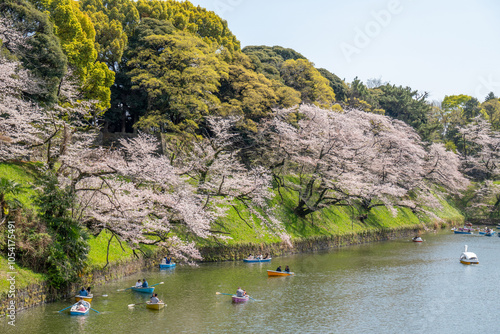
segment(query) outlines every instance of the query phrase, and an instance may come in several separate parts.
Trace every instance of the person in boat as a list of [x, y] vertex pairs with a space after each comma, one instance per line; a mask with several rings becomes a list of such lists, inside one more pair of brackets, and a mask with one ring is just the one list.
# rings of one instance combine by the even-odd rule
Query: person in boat
[[88, 296], [89, 296], [93, 295], [91, 293], [91, 288], [90, 285], [87, 289]]
[[165, 257], [165, 262], [166, 264], [170, 264], [171, 262], [171, 258], [169, 258]]
[[269, 254], [267, 253], [266, 253], [263, 259], [268, 259], [269, 258]]
[[290, 273], [290, 270], [288, 265], [286, 266], [284, 271], [288, 273]]
[[238, 287], [238, 288], [236, 292], [236, 296], [239, 297], [244, 297], [245, 290], [244, 292], [243, 288], [242, 290], [241, 287]]
[[251, 255], [253, 254], [249, 254], [247, 258], [248, 259], [253, 259], [255, 258]]
[[79, 296], [88, 296], [88, 292], [87, 291], [83, 286], [79, 292]]
[[136, 282], [135, 287], [142, 287], [142, 283], [140, 279]]
[[143, 280], [142, 287], [145, 288], [147, 288], [148, 287], [148, 283], [144, 278]]
[[79, 311], [84, 311], [86, 310], [85, 305], [84, 299], [83, 298], [79, 298], [81, 299], [77, 302], [77, 308], [75, 308]]
[[151, 304], [155, 304], [160, 303], [160, 301], [157, 296], [158, 296], [157, 293], [154, 293], [151, 298], [150, 301]]
[[275, 270], [278, 272], [281, 272], [282, 271], [281, 266], [277, 266], [279, 267]]
[[248, 296], [247, 292], [245, 291], [247, 290], [243, 290], [243, 295], [244, 297]]

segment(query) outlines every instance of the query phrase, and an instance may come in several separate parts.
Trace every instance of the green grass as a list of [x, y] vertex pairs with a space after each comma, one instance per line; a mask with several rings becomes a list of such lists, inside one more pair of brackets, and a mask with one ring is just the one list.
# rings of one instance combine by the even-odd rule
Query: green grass
[[[87, 259], [87, 270], [98, 269], [102, 269], [107, 263], [106, 259], [107, 253], [108, 242], [111, 236], [110, 232], [106, 230], [102, 230], [98, 236], [90, 236], [88, 242], [90, 249]], [[126, 242], [121, 241], [121, 246], [117, 239], [113, 238], [110, 244], [109, 253], [109, 265], [117, 264], [126, 262], [135, 257], [132, 250]], [[155, 254], [158, 250], [156, 246], [148, 245], [141, 245], [140, 249], [148, 256]]]
[[31, 284], [41, 283], [46, 280], [46, 276], [42, 274], [35, 273], [28, 269], [22, 268], [17, 265], [14, 265], [14, 270], [10, 269], [7, 259], [0, 255], [0, 295], [8, 293], [10, 282], [6, 280], [9, 276], [8, 272], [16, 272], [15, 277], [15, 283], [16, 289], [21, 289], [25, 288]]
[[33, 183], [36, 177], [35, 164], [29, 163], [18, 164], [16, 163], [0, 163], [0, 178], [5, 178], [16, 182], [20, 184], [25, 187], [24, 191], [17, 195], [7, 194], [6, 197], [7, 200], [11, 200], [16, 199], [22, 203], [26, 208], [31, 209], [35, 209], [33, 202], [36, 192], [33, 187]]
[[[396, 217], [384, 206], [376, 207], [369, 211], [363, 223], [358, 218], [361, 214], [355, 208], [347, 207], [328, 207], [302, 218], [293, 213], [293, 209], [298, 200], [297, 193], [282, 190], [281, 193], [276, 192], [276, 196], [270, 205], [276, 207], [275, 211], [278, 219], [282, 222], [286, 231], [293, 240], [313, 239], [324, 236], [343, 235], [385, 229], [422, 228], [422, 223], [431, 224], [437, 219], [421, 213], [417, 215], [407, 208], [398, 208]], [[280, 242], [280, 238], [273, 231], [257, 222], [246, 224], [234, 209], [230, 209], [225, 217], [212, 227], [215, 229], [227, 233], [232, 238], [222, 242], [228, 245], [271, 243]], [[439, 199], [443, 207], [439, 209], [427, 209], [447, 222], [463, 222], [463, 217], [460, 212], [443, 199]], [[241, 205], [237, 207], [245, 221], [250, 222], [248, 210]], [[198, 240], [198, 246], [216, 245], [213, 240]]]

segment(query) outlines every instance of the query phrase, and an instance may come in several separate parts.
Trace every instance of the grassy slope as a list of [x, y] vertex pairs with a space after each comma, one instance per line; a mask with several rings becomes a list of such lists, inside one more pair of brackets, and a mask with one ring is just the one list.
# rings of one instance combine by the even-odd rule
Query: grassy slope
[[[276, 213], [279, 220], [283, 222], [287, 233], [294, 239], [304, 239], [325, 236], [350, 234], [368, 230], [387, 229], [396, 229], [418, 227], [423, 223], [432, 224], [433, 219], [425, 215], [416, 216], [409, 209], [403, 208], [398, 209], [398, 214], [394, 218], [386, 207], [376, 207], [370, 211], [364, 224], [354, 218], [360, 215], [356, 210], [346, 207], [330, 207], [310, 215], [304, 220], [293, 213], [292, 209], [297, 201], [297, 194], [283, 191], [274, 200], [273, 205], [276, 205]], [[219, 222], [224, 226], [217, 226], [217, 230], [228, 233], [232, 238], [225, 242], [230, 245], [267, 242], [280, 242], [279, 238], [267, 228], [257, 223], [248, 225], [244, 223], [234, 209], [231, 209], [226, 217]], [[441, 199], [442, 208], [430, 210], [440, 218], [448, 222], [459, 222], [464, 220], [460, 212], [445, 201]], [[240, 214], [246, 221], [250, 221], [248, 212], [243, 207], [238, 207]], [[203, 241], [199, 244], [206, 246], [212, 242]]]
[[[340, 207], [328, 208], [310, 215], [307, 219], [302, 219], [293, 214], [291, 209], [297, 201], [296, 194], [282, 191], [281, 196], [277, 196], [272, 204], [276, 206], [276, 214], [279, 220], [283, 222], [286, 232], [294, 239], [303, 239], [321, 236], [349, 234], [369, 230], [385, 228], [394, 229], [416, 226], [422, 222], [432, 223], [431, 218], [424, 216], [417, 217], [407, 209], [399, 209], [397, 217], [393, 217], [385, 207], [378, 207], [372, 210], [364, 224], [352, 218], [359, 214], [348, 208]], [[242, 205], [238, 206], [239, 214], [233, 209], [228, 210], [227, 216], [220, 220], [220, 225], [215, 225], [214, 229], [228, 233], [232, 237], [225, 242], [230, 245], [254, 243], [268, 243], [279, 242], [280, 238], [266, 226], [259, 223], [253, 223], [247, 210]], [[106, 251], [110, 234], [105, 231], [96, 236], [91, 236], [89, 240], [90, 252], [87, 261], [89, 270], [101, 268], [106, 264]], [[35, 176], [31, 165], [0, 164], [0, 177], [5, 177], [29, 187]], [[109, 260], [111, 264], [125, 262], [133, 257], [132, 250], [123, 242], [124, 251], [123, 252], [117, 240], [113, 238], [110, 248]], [[31, 282], [43, 280], [44, 276], [19, 267], [16, 283], [19, 289]], [[463, 219], [460, 213], [443, 200], [443, 209], [434, 211], [439, 217], [449, 221], [459, 221]], [[24, 205], [35, 210], [32, 197], [36, 192], [32, 189], [28, 189], [17, 197]], [[4, 278], [8, 269], [6, 258], [0, 256], [0, 291], [4, 291], [7, 284]], [[214, 240], [198, 240], [199, 245], [209, 245], [214, 244]], [[154, 247], [143, 247], [144, 252], [154, 252]], [[239, 216], [245, 219], [246, 223]]]

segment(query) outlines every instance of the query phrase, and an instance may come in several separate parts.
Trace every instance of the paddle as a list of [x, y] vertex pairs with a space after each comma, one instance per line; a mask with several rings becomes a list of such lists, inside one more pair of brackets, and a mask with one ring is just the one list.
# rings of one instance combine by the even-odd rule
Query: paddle
[[89, 308], [92, 310], [96, 312], [96, 313], [100, 313], [100, 312], [92, 308]]
[[67, 307], [57, 312], [61, 312], [73, 306], [74, 305], [71, 305]]
[[128, 307], [134, 307], [136, 305], [146, 304], [143, 302], [143, 303], [131, 304], [128, 305]]
[[164, 284], [164, 282], [160, 282], [155, 284], [149, 286], [149, 287], [153, 287], [157, 285]]
[[215, 293], [218, 295], [227, 295], [232, 296], [233, 294], [224, 293], [218, 292]]

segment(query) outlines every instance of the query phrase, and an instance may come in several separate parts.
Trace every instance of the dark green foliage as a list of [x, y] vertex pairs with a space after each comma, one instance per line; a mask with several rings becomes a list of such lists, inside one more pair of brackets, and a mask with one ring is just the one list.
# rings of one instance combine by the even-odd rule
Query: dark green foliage
[[247, 46], [241, 50], [252, 60], [256, 72], [264, 74], [268, 79], [281, 80], [280, 72], [282, 64], [287, 60], [291, 59], [295, 60], [300, 59], [307, 59], [304, 56], [292, 49], [275, 46], [271, 47], [267, 46]]
[[318, 69], [318, 70], [321, 74], [324, 77], [329, 81], [330, 85], [330, 86], [333, 90], [335, 94], [337, 102], [338, 101], [344, 101], [348, 98], [349, 90], [349, 89], [345, 82], [338, 77], [338, 76], [323, 68]]
[[416, 130], [425, 141], [428, 137], [433, 130], [430, 125], [428, 117], [431, 109], [431, 107], [426, 101], [428, 94], [426, 93], [420, 93], [416, 90], [413, 90], [409, 87], [397, 86], [388, 84], [378, 87], [383, 93], [379, 98], [378, 102], [385, 111], [385, 115], [398, 119], [406, 123], [416, 129]]
[[51, 103], [56, 101], [59, 85], [62, 78], [66, 71], [67, 59], [62, 50], [58, 39], [53, 32], [53, 27], [46, 14], [41, 12], [28, 2], [23, 0], [5, 0], [0, 5], [0, 15], [12, 20], [16, 23], [12, 28], [17, 30], [27, 37], [27, 45], [23, 46], [16, 50], [14, 45], [10, 45], [8, 41], [3, 41], [3, 45], [13, 53], [17, 55], [25, 67], [29, 69], [44, 81], [46, 92], [42, 93], [34, 98], [43, 102], [47, 102]]
[[50, 246], [47, 250], [48, 255], [45, 264], [45, 269], [50, 279], [49, 283], [56, 288], [62, 287], [72, 282], [78, 278], [78, 274], [84, 267], [85, 261], [89, 250], [87, 242], [88, 236], [84, 230], [80, 225], [71, 215], [71, 208], [74, 202], [74, 191], [68, 186], [61, 186], [58, 182], [56, 175], [52, 171], [48, 171], [37, 180], [41, 189], [36, 202], [40, 209], [39, 217], [46, 225], [48, 234], [51, 236], [52, 242]]
[[498, 99], [493, 92], [490, 92], [486, 97], [484, 102], [486, 102], [490, 100], [497, 99]]

